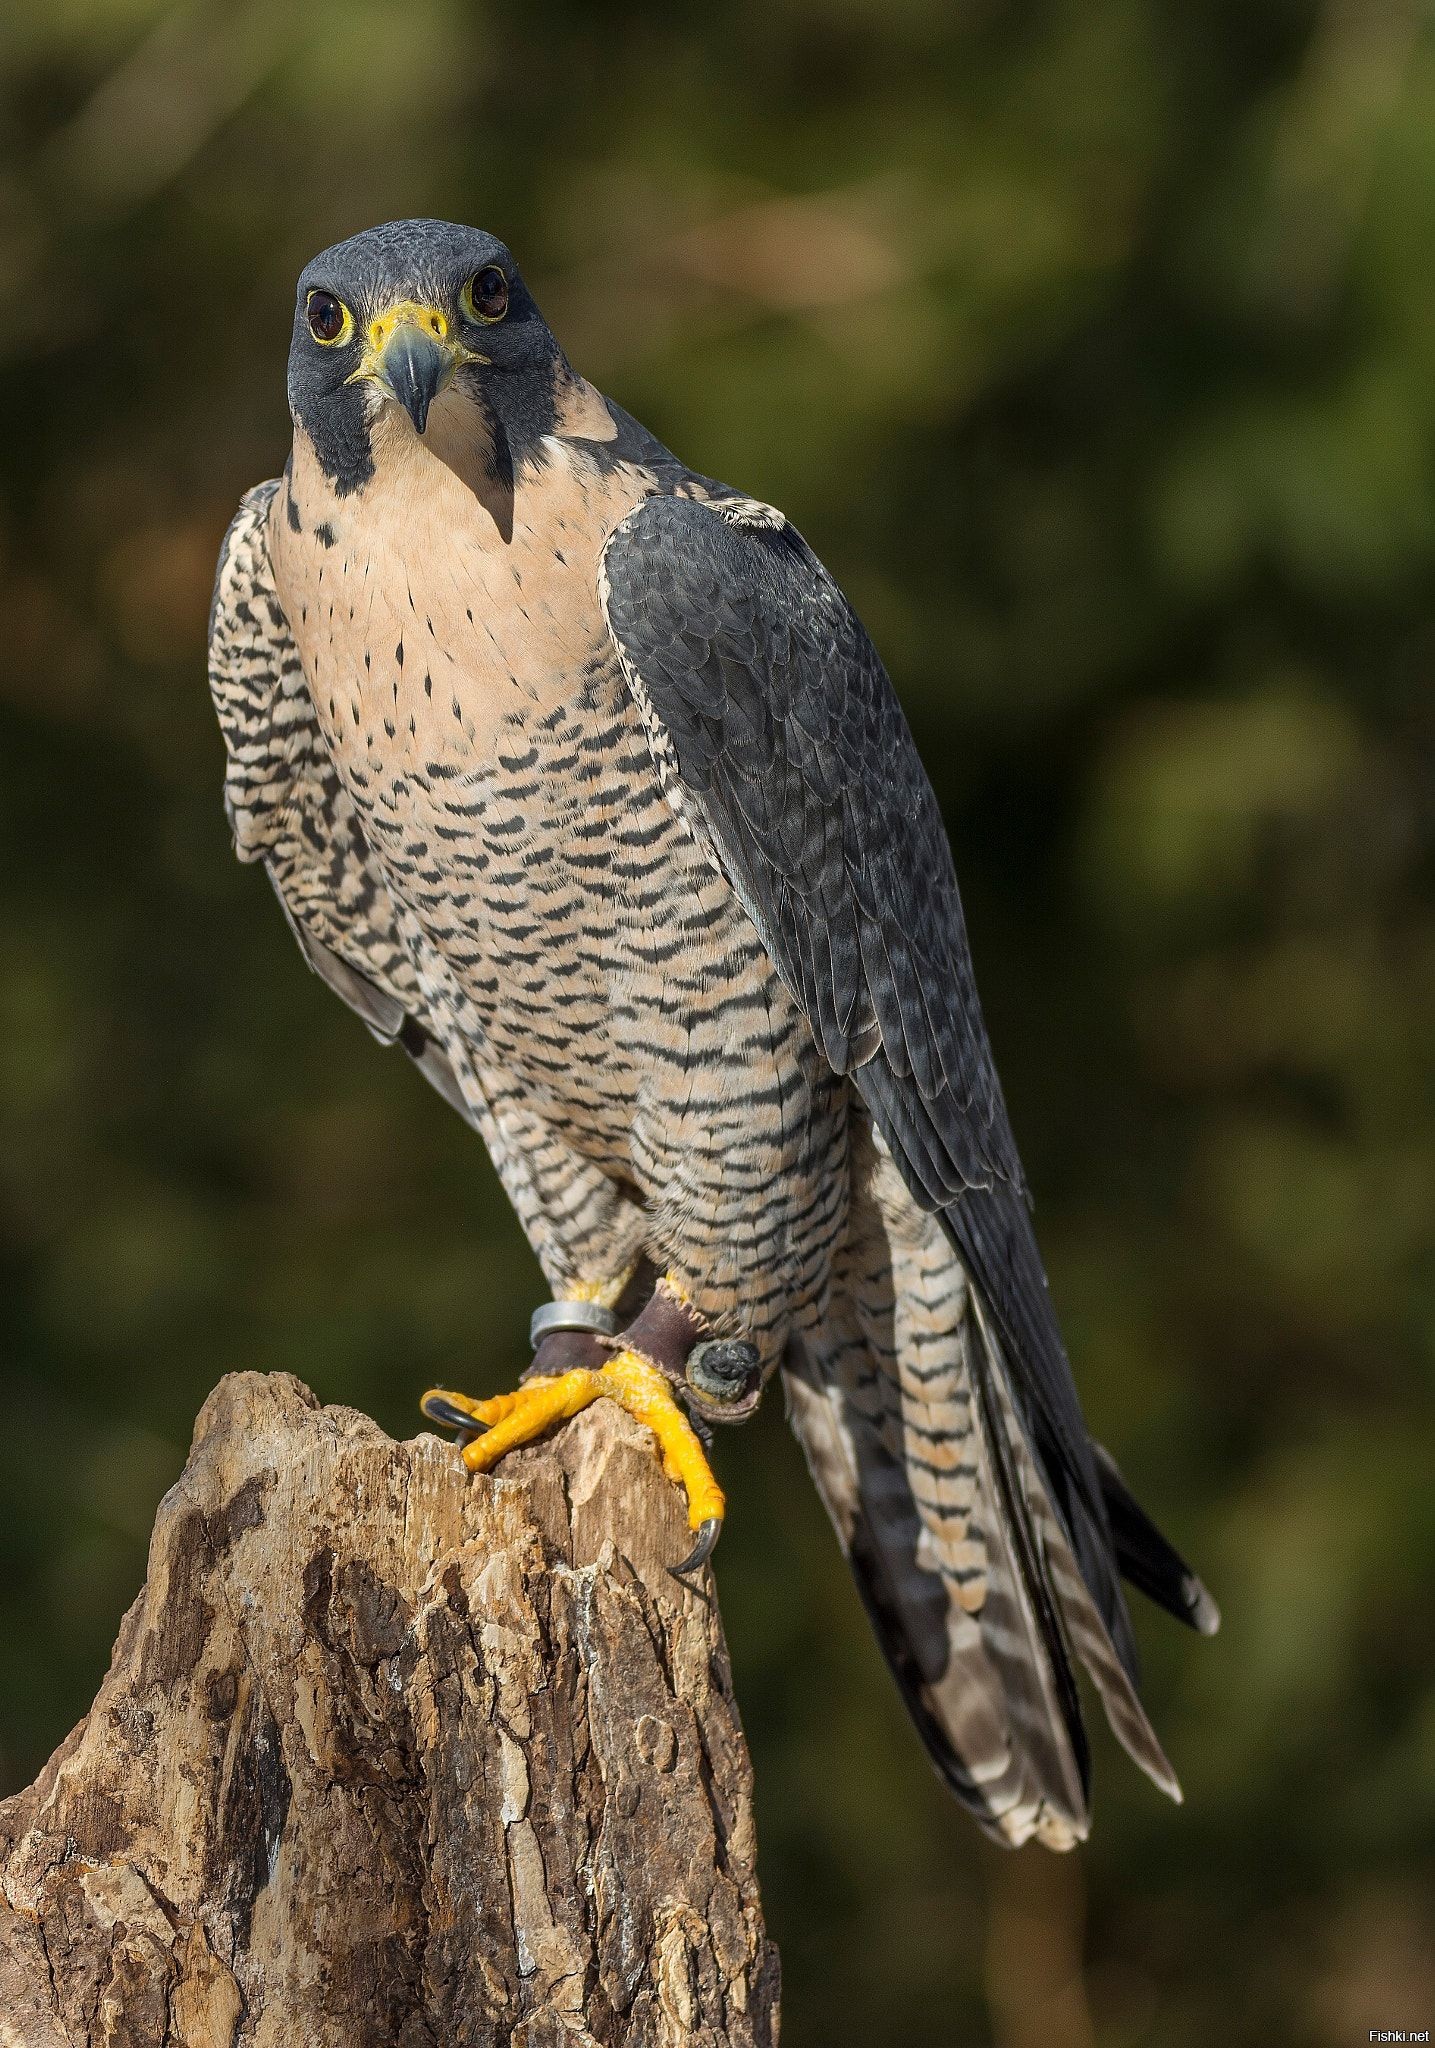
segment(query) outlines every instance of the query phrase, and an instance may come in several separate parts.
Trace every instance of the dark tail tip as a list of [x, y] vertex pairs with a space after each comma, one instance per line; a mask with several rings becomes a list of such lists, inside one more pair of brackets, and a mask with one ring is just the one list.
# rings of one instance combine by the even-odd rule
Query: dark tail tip
[[1119, 1569], [1126, 1580], [1169, 1614], [1203, 1635], [1213, 1635], [1220, 1626], [1220, 1610], [1200, 1580], [1134, 1499], [1109, 1453], [1100, 1444], [1093, 1447]]

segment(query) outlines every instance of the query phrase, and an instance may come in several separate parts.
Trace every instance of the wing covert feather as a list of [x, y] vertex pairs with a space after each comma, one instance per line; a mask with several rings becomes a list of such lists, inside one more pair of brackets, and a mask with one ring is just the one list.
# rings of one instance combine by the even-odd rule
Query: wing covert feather
[[978, 1000], [960, 898], [941, 813], [890, 680], [850, 604], [794, 528], [768, 507], [655, 496], [632, 512], [607, 541], [600, 585], [608, 622], [672, 800], [727, 875], [832, 1067], [851, 1076], [917, 1202], [939, 1213], [993, 1319], [1012, 1399], [1091, 1592], [1123, 1663], [1134, 1672], [1135, 1650], [1112, 1558], [1100, 1483], [1030, 1223], [1023, 1178]]
[[977, 998], [957, 884], [941, 814], [890, 681], [856, 614], [794, 528], [763, 507], [760, 523], [743, 516], [748, 500], [713, 506], [671, 496], [648, 499], [617, 528], [604, 550], [604, 598], [608, 622], [643, 714], [674, 758], [682, 796], [703, 826], [835, 1069], [853, 1073], [872, 1062], [911, 1087], [924, 1131], [921, 1197], [940, 1208], [968, 1188], [1022, 1180]]

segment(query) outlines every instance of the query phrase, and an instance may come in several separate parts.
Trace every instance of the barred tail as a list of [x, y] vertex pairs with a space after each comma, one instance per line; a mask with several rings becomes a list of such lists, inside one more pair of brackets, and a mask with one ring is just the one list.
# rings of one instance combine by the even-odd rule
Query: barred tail
[[[791, 1420], [850, 1561], [871, 1620], [938, 1773], [991, 1834], [1012, 1846], [1034, 1838], [1054, 1848], [1070, 1847], [1090, 1829], [1090, 1760], [1074, 1677], [1078, 1661], [1093, 1679], [1113, 1729], [1138, 1764], [1174, 1799], [1180, 1790], [1137, 1696], [1128, 1655], [1113, 1644], [1012, 1406], [998, 1340], [938, 1219], [920, 1212], [891, 1163], [870, 1151], [854, 1176], [853, 1220], [822, 1333], [793, 1341], [786, 1372]], [[1101, 1468], [1116, 1531], [1084, 1529], [1083, 1551], [1099, 1542], [1111, 1569], [1113, 1599], [1116, 1561], [1194, 1621], [1208, 1597], [1131, 1499], [1104, 1453]]]

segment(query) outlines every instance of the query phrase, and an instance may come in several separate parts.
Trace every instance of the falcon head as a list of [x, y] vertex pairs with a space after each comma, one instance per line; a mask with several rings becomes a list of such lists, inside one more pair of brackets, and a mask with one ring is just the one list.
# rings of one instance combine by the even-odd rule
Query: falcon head
[[433, 405], [449, 393], [482, 409], [498, 467], [508, 467], [553, 424], [555, 388], [564, 359], [505, 246], [486, 232], [450, 223], [416, 219], [369, 229], [329, 248], [307, 265], [299, 280], [288, 376], [289, 409], [341, 494], [360, 488], [374, 474], [376, 445], [397, 419], [406, 433], [425, 434]]

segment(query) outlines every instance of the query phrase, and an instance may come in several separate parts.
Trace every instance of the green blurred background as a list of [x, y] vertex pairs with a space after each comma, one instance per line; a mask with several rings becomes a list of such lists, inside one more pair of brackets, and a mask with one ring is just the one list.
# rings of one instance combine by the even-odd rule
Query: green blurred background
[[320, 245], [377, 219], [424, 212], [480, 222], [509, 239], [574, 361], [696, 465], [784, 505], [841, 578], [885, 651], [948, 812], [995, 1042], [1090, 1418], [1218, 1593], [1227, 1626], [1208, 1644], [1143, 1613], [1150, 1699], [1190, 1802], [1171, 1810], [1100, 1737], [1097, 1832], [1081, 1858], [1002, 1857], [939, 1792], [901, 1715], [775, 1402], [719, 1452], [735, 1502], [719, 1578], [757, 1774], [766, 1899], [785, 1962], [785, 2043], [1331, 2047], [1435, 2019], [1432, 1312], [1435, 726], [1435, 41], [1415, 0], [712, 0], [704, 7], [258, 0], [161, 8], [142, 0], [11, 0], [0, 22], [0, 1314], [0, 1776], [22, 1784], [88, 1704], [198, 1404], [223, 1370], [284, 1367], [407, 1435], [429, 1380], [502, 1386], [520, 1366], [537, 1275], [475, 1137], [305, 971], [263, 879], [230, 858], [202, 639], [215, 546], [242, 489], [282, 465], [292, 278]]

